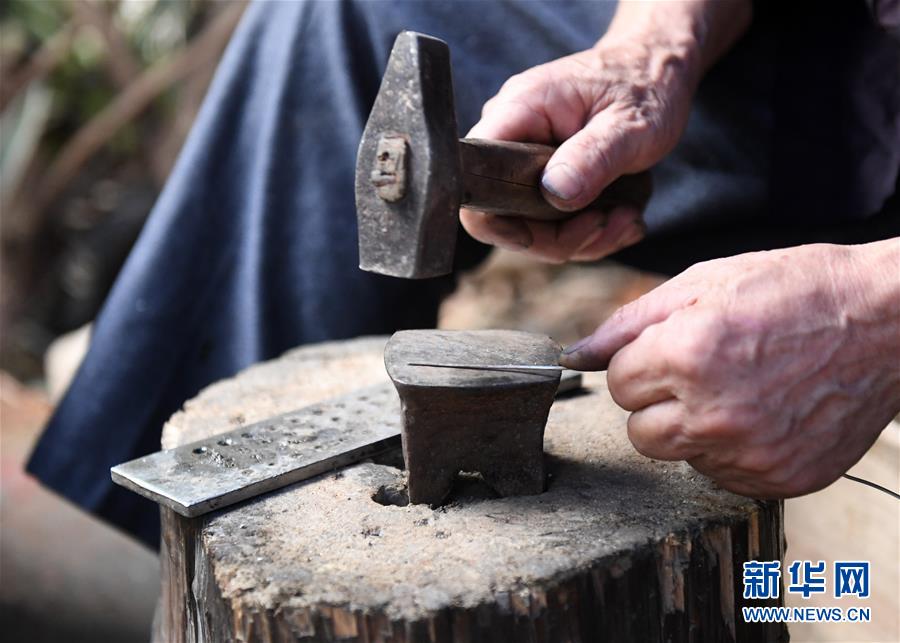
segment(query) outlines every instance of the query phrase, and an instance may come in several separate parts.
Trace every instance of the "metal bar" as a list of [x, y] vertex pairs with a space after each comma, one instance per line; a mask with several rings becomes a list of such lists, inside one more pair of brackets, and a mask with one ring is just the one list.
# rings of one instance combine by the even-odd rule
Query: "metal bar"
[[373, 456], [392, 448], [399, 448], [401, 416], [398, 397], [393, 386], [387, 383], [233, 430], [210, 438], [156, 453], [113, 467], [110, 472], [114, 482], [188, 517], [197, 516]]
[[535, 365], [513, 364], [493, 364], [489, 365], [471, 364], [422, 363], [412, 362], [408, 366], [418, 366], [427, 367], [493, 371], [549, 371], [558, 372], [566, 369], [558, 365]]

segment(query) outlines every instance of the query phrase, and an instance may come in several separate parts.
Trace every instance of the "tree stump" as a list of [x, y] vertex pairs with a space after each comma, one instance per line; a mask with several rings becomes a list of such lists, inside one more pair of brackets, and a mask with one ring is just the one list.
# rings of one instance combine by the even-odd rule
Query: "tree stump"
[[[403, 471], [386, 463], [363, 462], [202, 517], [188, 519], [162, 508], [162, 596], [153, 635], [157, 643], [207, 641], [501, 642], [506, 641], [786, 641], [784, 625], [746, 624], [742, 618], [742, 563], [748, 560], [781, 560], [784, 550], [781, 503], [748, 500], [719, 489], [684, 464], [652, 461], [637, 454], [626, 438], [626, 414], [612, 403], [602, 374], [585, 375], [586, 391], [558, 399], [551, 409], [544, 442], [549, 479], [547, 492], [533, 496], [495, 498], [475, 481], [462, 481], [448, 505], [434, 509], [426, 505], [402, 505], [401, 497], [389, 491], [402, 485]], [[303, 347], [207, 388], [168, 421], [162, 447], [170, 448], [385, 380], [382, 337]]]

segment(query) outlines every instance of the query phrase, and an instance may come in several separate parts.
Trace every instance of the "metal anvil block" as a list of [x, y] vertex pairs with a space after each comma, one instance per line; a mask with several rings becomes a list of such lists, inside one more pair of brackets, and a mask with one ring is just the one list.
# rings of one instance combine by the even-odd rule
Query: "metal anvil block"
[[[515, 331], [461, 331], [415, 330], [397, 332], [385, 348], [385, 366], [401, 398], [403, 452], [408, 474], [409, 499], [411, 503], [439, 504], [449, 493], [459, 471], [479, 472], [487, 484], [502, 496], [539, 494], [544, 490], [543, 434], [550, 408], [560, 380], [560, 371], [478, 370], [479, 365], [515, 364], [520, 365], [556, 365], [561, 346], [545, 335]], [[453, 368], [417, 366], [424, 363], [465, 365], [473, 368]]]

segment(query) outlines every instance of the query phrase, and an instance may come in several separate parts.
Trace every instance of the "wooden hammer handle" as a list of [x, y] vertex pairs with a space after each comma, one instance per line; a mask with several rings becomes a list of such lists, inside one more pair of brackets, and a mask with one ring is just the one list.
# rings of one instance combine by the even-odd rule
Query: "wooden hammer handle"
[[[540, 189], [541, 176], [546, 165], [556, 148], [548, 145], [477, 139], [460, 139], [460, 150], [462, 173], [462, 205], [471, 209], [501, 215], [512, 215], [539, 220], [558, 220], [571, 217], [576, 213], [557, 210], [544, 199]], [[624, 175], [609, 185], [598, 198], [586, 208], [607, 211], [618, 205], [631, 205], [640, 210], [644, 208], [652, 193], [652, 181], [648, 171], [636, 174]]]

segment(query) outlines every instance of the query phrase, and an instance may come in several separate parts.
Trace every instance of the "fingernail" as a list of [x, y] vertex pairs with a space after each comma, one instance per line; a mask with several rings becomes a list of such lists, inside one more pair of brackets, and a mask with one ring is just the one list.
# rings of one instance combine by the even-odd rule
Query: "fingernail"
[[576, 352], [588, 344], [592, 336], [588, 336], [565, 348], [562, 352], [563, 355], [570, 355]]
[[583, 190], [583, 180], [578, 172], [565, 163], [558, 163], [544, 170], [541, 182], [543, 187], [551, 194], [563, 200], [571, 200], [577, 197]]
[[640, 223], [636, 222], [627, 227], [623, 232], [618, 243], [618, 247], [626, 247], [635, 244], [644, 238], [645, 234], [644, 226]]
[[496, 217], [491, 224], [492, 229], [499, 237], [495, 239], [492, 243], [496, 246], [506, 250], [517, 251], [529, 248], [533, 242], [532, 236], [530, 231], [520, 223], [505, 220], [501, 217]]

